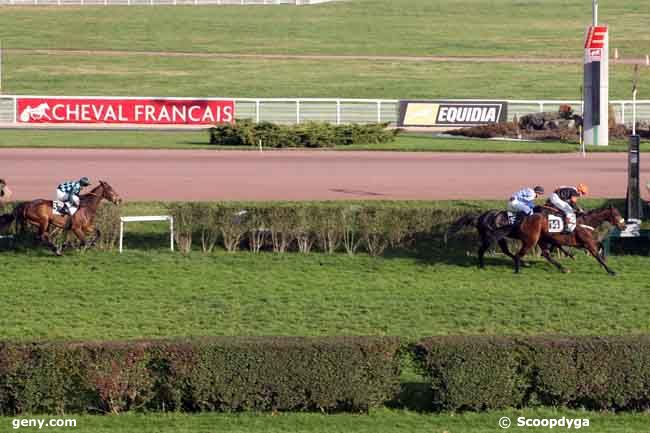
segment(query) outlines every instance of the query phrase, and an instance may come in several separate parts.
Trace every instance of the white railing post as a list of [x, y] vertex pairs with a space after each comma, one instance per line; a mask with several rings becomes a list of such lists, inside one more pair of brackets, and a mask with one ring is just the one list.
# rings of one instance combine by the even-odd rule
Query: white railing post
[[338, 98], [336, 101], [336, 124], [339, 125], [341, 124], [341, 102]]
[[539, 110], [540, 114], [542, 112], [544, 112], [544, 103], [540, 101], [539, 104]]
[[256, 109], [256, 123], [259, 123], [260, 121], [260, 101], [259, 99], [255, 101]]
[[381, 123], [381, 110], [382, 104], [381, 100], [378, 100], [377, 103], [377, 123]]
[[621, 122], [624, 126], [625, 124], [625, 103], [623, 102], [621, 102]]
[[14, 123], [18, 123], [19, 113], [18, 115], [17, 101], [17, 97], [14, 96], [13, 98], [14, 118]]
[[170, 216], [170, 248], [173, 253], [174, 250], [174, 220], [173, 216]]
[[297, 99], [296, 102], [296, 123], [299, 124], [300, 122], [300, 100]]
[[119, 248], [119, 253], [122, 253], [123, 249], [123, 241], [124, 227], [124, 223], [121, 219], [120, 224], [120, 229]]

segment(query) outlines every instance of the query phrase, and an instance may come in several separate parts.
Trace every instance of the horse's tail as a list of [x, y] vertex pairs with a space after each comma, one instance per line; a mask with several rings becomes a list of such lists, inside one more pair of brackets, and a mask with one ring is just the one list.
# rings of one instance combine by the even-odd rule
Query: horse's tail
[[447, 230], [444, 235], [444, 241], [446, 245], [448, 237], [453, 235], [460, 231], [463, 227], [470, 226], [477, 227], [479, 216], [480, 218], [480, 213], [469, 213], [464, 215], [451, 224]]
[[7, 214], [1, 215], [0, 216], [0, 232], [2, 232], [8, 228], [14, 221], [16, 218], [16, 211]]
[[26, 204], [25, 202], [19, 204], [15, 207], [11, 213], [0, 215], [0, 232], [6, 231], [15, 220], [17, 225], [20, 224], [24, 227], [24, 216]]

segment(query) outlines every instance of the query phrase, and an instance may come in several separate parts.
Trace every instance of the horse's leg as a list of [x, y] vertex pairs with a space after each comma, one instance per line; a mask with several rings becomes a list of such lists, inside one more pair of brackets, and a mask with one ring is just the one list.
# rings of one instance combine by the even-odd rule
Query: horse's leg
[[76, 235], [80, 242], [80, 248], [83, 248], [87, 246], [86, 238], [85, 234], [82, 228], [78, 226], [73, 226], [72, 229], [73, 233]]
[[[543, 243], [539, 243], [542, 252], [541, 253], [544, 258], [552, 264], [563, 273], [567, 273], [570, 271], [565, 268], [557, 261], [553, 258], [550, 249], [550, 245], [545, 242]], [[555, 245], [559, 248], [562, 246]]]
[[575, 261], [575, 257], [571, 252], [560, 245], [556, 245], [559, 250], [566, 256], [570, 258]]
[[58, 256], [62, 256], [62, 253], [58, 247], [50, 240], [48, 229], [49, 229], [49, 222], [46, 218], [40, 221], [39, 227], [38, 238], [49, 248]]
[[485, 253], [489, 248], [491, 243], [487, 236], [482, 232], [480, 234], [481, 245], [479, 247], [478, 254], [479, 268], [483, 269], [485, 266], [484, 261], [484, 257]]
[[606, 262], [602, 256], [598, 253], [598, 247], [596, 243], [592, 241], [593, 242], [586, 243], [585, 246], [590, 253], [611, 276], [615, 276], [616, 272], [612, 270], [608, 267]]
[[522, 259], [537, 243], [539, 239], [539, 232], [536, 232], [532, 234], [523, 235], [520, 239], [522, 243], [522, 246], [519, 251], [515, 256], [515, 273], [519, 273], [521, 268]]
[[[508, 248], [507, 241], [504, 237], [498, 241], [498, 244], [502, 252], [509, 257], [514, 260], [515, 260], [515, 255], [510, 252]], [[530, 266], [529, 264], [522, 259], [521, 258], [520, 263], [522, 267], [526, 267]]]

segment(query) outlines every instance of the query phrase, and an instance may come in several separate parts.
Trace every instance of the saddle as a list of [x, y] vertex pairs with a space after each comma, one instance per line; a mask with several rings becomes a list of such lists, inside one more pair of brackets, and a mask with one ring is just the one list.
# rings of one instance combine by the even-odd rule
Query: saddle
[[53, 211], [56, 215], [65, 216], [70, 215], [68, 216], [72, 216], [77, 212], [78, 208], [74, 207], [70, 208], [67, 204], [61, 201], [55, 200], [52, 203]]

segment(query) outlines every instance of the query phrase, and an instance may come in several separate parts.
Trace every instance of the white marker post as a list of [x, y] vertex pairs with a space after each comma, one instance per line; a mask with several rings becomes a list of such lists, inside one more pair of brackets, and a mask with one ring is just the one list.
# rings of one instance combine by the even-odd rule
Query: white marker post
[[609, 132], [608, 128], [609, 104], [608, 86], [609, 82], [608, 63], [608, 41], [609, 37], [608, 26], [597, 26], [598, 2], [593, 0], [593, 25], [588, 28], [585, 40], [584, 49], [584, 138], [586, 145], [608, 145]]

